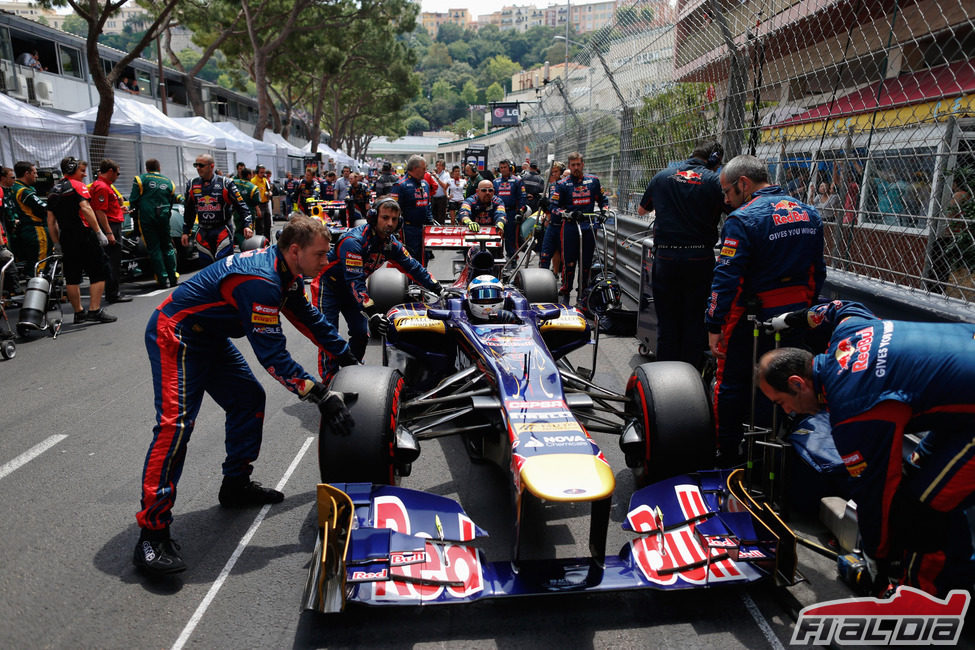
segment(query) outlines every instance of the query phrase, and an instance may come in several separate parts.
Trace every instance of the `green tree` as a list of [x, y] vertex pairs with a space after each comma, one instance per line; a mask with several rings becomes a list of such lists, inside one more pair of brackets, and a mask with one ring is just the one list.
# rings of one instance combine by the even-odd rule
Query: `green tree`
[[410, 134], [419, 134], [430, 129], [430, 125], [428, 121], [419, 115], [413, 114], [404, 121], [405, 130]]
[[475, 57], [470, 45], [466, 41], [458, 40], [457, 41], [450, 43], [447, 48], [449, 54], [453, 61], [457, 62], [460, 61], [470, 63]]
[[504, 97], [505, 92], [501, 85], [495, 81], [485, 89], [484, 94], [485, 100], [488, 102], [496, 102], [501, 101]]
[[506, 87], [510, 87], [511, 77], [521, 69], [520, 65], [512, 61], [509, 57], [502, 55], [498, 55], [493, 57], [485, 62], [482, 72], [482, 78], [486, 85], [496, 82]]
[[65, 19], [62, 25], [62, 30], [66, 32], [81, 36], [87, 36], [88, 28], [88, 23], [77, 14], [70, 14]]
[[438, 29], [436, 37], [436, 41], [445, 45], [449, 45], [456, 42], [460, 41], [465, 38], [465, 31], [463, 27], [454, 23], [443, 23]]
[[441, 99], [450, 99], [452, 95], [456, 94], [450, 84], [443, 80], [438, 80], [433, 85], [431, 89], [431, 95], [434, 100]]
[[464, 84], [461, 93], [461, 97], [468, 105], [478, 104], [479, 92], [477, 87], [471, 79]]
[[445, 44], [438, 42], [434, 42], [429, 48], [426, 55], [423, 60], [423, 68], [427, 70], [440, 70], [451, 67], [452, 62], [451, 56]]

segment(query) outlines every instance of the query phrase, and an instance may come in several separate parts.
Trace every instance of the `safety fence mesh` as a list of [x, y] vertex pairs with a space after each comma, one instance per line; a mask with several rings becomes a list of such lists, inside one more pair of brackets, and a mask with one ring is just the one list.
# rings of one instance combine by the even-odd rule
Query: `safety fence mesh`
[[542, 160], [565, 160], [569, 151], [583, 152], [587, 171], [598, 174], [615, 195], [614, 205], [632, 214], [653, 173], [688, 156], [696, 143], [717, 139], [726, 148], [725, 160], [744, 152], [766, 160], [771, 177], [793, 196], [818, 207], [826, 224], [826, 256], [830, 267], [966, 306], [975, 303], [975, 104], [975, 3], [967, 0], [680, 0], [675, 3], [640, 0], [619, 6], [614, 24], [593, 33], [568, 66], [552, 63], [549, 82], [536, 88], [534, 100], [523, 105], [521, 125], [509, 131], [504, 148]]

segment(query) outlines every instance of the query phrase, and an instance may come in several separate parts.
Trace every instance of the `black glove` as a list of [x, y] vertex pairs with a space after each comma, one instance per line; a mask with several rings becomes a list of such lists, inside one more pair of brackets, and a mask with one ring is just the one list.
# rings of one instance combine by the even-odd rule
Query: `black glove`
[[431, 291], [439, 295], [443, 295], [444, 291], [443, 286], [438, 281], [434, 281], [434, 282], [431, 288]]
[[348, 348], [341, 354], [337, 357], [337, 361], [340, 366], [344, 367], [352, 365], [357, 365], [359, 361], [353, 352]]
[[348, 435], [355, 424], [346, 406], [343, 394], [335, 391], [330, 391], [321, 383], [315, 382], [313, 386], [303, 398], [317, 404], [325, 424], [334, 433], [340, 435]]
[[387, 336], [390, 321], [384, 314], [376, 313], [369, 318], [370, 329], [383, 337]]
[[607, 210], [603, 208], [604, 209], [600, 209], [599, 214], [599, 219], [600, 223], [604, 223], [606, 221], [607, 217]]
[[550, 206], [550, 199], [546, 196], [542, 196], [539, 200], [539, 205], [543, 210], [547, 210]]
[[576, 210], [571, 212], [568, 216], [574, 221], [578, 222], [582, 221], [584, 217], [581, 211]]

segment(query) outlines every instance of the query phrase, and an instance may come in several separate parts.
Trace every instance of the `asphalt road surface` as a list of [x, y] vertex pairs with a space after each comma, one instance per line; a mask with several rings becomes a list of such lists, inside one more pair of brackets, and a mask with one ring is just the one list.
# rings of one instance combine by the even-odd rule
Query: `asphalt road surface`
[[[217, 503], [223, 448], [223, 412], [207, 397], [191, 440], [174, 513], [173, 531], [190, 570], [176, 577], [152, 582], [136, 572], [130, 560], [138, 532], [134, 516], [139, 507], [140, 476], [153, 425], [152, 386], [143, 338], [146, 319], [168, 292], [152, 291], [147, 285], [128, 285], [136, 300], [108, 308], [120, 318], [115, 324], [66, 325], [56, 341], [44, 335], [19, 344], [16, 358], [0, 365], [0, 648], [208, 648], [367, 647], [558, 648], [659, 647], [757, 648], [789, 646], [796, 607], [850, 595], [829, 561], [800, 548], [800, 566], [809, 581], [787, 589], [769, 586], [674, 593], [648, 591], [488, 601], [479, 604], [417, 608], [361, 608], [329, 616], [302, 611], [300, 602], [316, 536], [317, 408], [298, 401], [259, 367], [245, 339], [239, 345], [267, 392], [265, 437], [253, 478], [286, 492], [284, 503], [254, 510], [224, 510]], [[458, 438], [423, 442], [421, 456], [403, 485], [455, 498], [490, 536], [484, 547], [489, 560], [510, 557], [511, 535], [507, 477], [495, 467], [470, 463]], [[564, 507], [551, 513], [537, 544], [559, 556], [586, 555], [587, 508]], [[634, 339], [602, 337], [595, 381], [620, 390], [634, 365], [641, 362]], [[613, 436], [593, 434], [618, 474], [607, 550], [614, 553], [626, 540], [619, 528], [634, 484]], [[309, 370], [316, 368], [315, 347], [286, 325], [291, 352]], [[447, 259], [435, 260], [434, 275], [447, 276]], [[379, 347], [371, 345], [366, 362], [380, 364]]]

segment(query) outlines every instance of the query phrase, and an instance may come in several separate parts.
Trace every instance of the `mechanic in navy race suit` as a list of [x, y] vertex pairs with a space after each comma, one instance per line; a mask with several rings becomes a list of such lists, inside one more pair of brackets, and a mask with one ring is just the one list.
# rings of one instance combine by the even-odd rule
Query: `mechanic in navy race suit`
[[564, 163], [554, 160], [549, 171], [548, 184], [539, 200], [539, 206], [544, 214], [542, 220], [544, 228], [539, 259], [539, 268], [549, 269], [555, 254], [559, 252], [559, 256], [556, 260], [556, 267], [561, 269], [561, 216], [558, 217], [558, 222], [554, 223], [551, 211], [552, 197], [565, 169]]
[[[759, 385], [764, 394], [788, 412], [811, 413], [828, 408], [833, 439], [851, 477], [863, 552], [868, 555], [877, 593], [885, 591], [889, 578], [942, 597], [953, 588], [971, 589], [975, 575], [971, 533], [963, 510], [975, 502], [975, 323], [919, 323], [879, 319], [859, 303], [835, 301], [775, 318], [774, 327], [822, 327], [832, 334], [826, 352], [815, 356], [800, 348], [784, 348], [764, 354], [759, 363]], [[901, 463], [904, 433], [928, 431], [907, 463]]]
[[284, 185], [286, 212], [288, 215], [297, 210], [296, 199], [298, 185], [301, 179], [295, 178], [290, 170], [286, 174], [286, 179]]
[[712, 283], [715, 258], [714, 248], [718, 235], [718, 224], [725, 208], [717, 168], [723, 156], [723, 148], [716, 142], [699, 144], [688, 160], [660, 171], [651, 180], [640, 202], [638, 213], [643, 216], [654, 210], [653, 235], [652, 292], [657, 321], [656, 358], [661, 361], [683, 361], [702, 368], [708, 342], [707, 331], [701, 315], [701, 306], [706, 304]]
[[316, 382], [288, 353], [281, 323], [282, 314], [329, 356], [346, 366], [357, 362], [338, 332], [305, 298], [303, 277], [316, 277], [326, 263], [330, 234], [322, 223], [304, 216], [294, 216], [283, 230], [276, 245], [235, 255], [208, 266], [176, 289], [153, 313], [146, 328], [145, 340], [151, 366], [157, 419], [142, 476], [142, 509], [135, 515], [142, 532], [133, 557], [134, 565], [153, 575], [176, 573], [187, 568], [170, 536], [171, 512], [189, 441], [205, 392], [226, 411], [226, 453], [218, 502], [225, 507], [242, 507], [281, 502], [283, 495], [249, 479], [261, 445], [266, 394], [231, 339], [246, 336], [256, 356], [269, 373], [298, 398], [319, 404], [324, 424], [336, 434], [349, 434], [351, 423], [341, 395]]
[[[359, 361], [364, 357], [369, 335], [368, 318], [364, 312], [372, 314], [375, 310], [374, 300], [367, 293], [366, 278], [387, 261], [426, 288], [440, 294], [443, 288], [417, 260], [410, 255], [394, 235], [399, 226], [400, 206], [396, 200], [388, 196], [377, 201], [375, 208], [367, 212], [367, 224], [353, 228], [342, 234], [329, 254], [326, 268], [312, 283], [311, 291], [313, 303], [324, 315], [334, 328], [338, 330], [339, 313], [343, 314], [349, 329], [349, 344], [353, 354]], [[324, 382], [328, 384], [338, 368], [335, 358], [324, 351], [319, 355], [319, 370]]]
[[504, 234], [507, 214], [504, 204], [495, 194], [495, 189], [492, 181], [482, 180], [478, 184], [475, 194], [463, 201], [458, 212], [458, 218], [461, 225], [466, 225], [471, 232], [479, 232], [481, 226], [493, 226], [497, 228]]
[[295, 198], [298, 210], [305, 214], [309, 214], [309, 201], [320, 200], [320, 185], [312, 167], [306, 168], [304, 177], [297, 183], [295, 190]]
[[[505, 212], [514, 222], [516, 227], [523, 219], [523, 214], [527, 204], [527, 197], [524, 183], [520, 177], [512, 174], [512, 166], [510, 160], [502, 160], [499, 164], [500, 174], [493, 182], [496, 197], [504, 203]], [[520, 228], [512, 227], [505, 232], [505, 250], [508, 257], [513, 256], [521, 244]]]
[[242, 216], [244, 240], [253, 237], [252, 214], [243, 199], [236, 185], [228, 178], [215, 174], [213, 157], [208, 154], [200, 154], [193, 165], [200, 175], [187, 184], [184, 202], [184, 219], [182, 245], [186, 248], [195, 220], [200, 224], [195, 239], [195, 244], [200, 253], [200, 261], [204, 266], [234, 253], [234, 235], [233, 212], [237, 211]]
[[408, 159], [406, 173], [391, 189], [390, 196], [397, 200], [401, 209], [401, 217], [402, 241], [409, 253], [422, 264], [426, 263], [423, 248], [423, 229], [425, 225], [434, 224], [430, 200], [431, 194], [429, 184], [423, 180], [426, 164], [422, 156], [414, 155]]
[[559, 291], [560, 297], [564, 302], [568, 302], [574, 280], [577, 264], [581, 264], [582, 272], [577, 294], [581, 302], [588, 290], [589, 276], [595, 249], [595, 236], [594, 227], [587, 218], [580, 220], [582, 238], [580, 243], [579, 227], [565, 216], [576, 212], [585, 213], [594, 213], [597, 205], [602, 213], [608, 208], [608, 200], [597, 177], [593, 175], [584, 173], [584, 163], [582, 155], [578, 152], [572, 152], [567, 159], [570, 172], [569, 177], [557, 183], [556, 187], [552, 194], [550, 207], [552, 215], [550, 225], [558, 223], [561, 227], [562, 283]]
[[[811, 306], [819, 294], [826, 276], [823, 227], [816, 209], [785, 194], [779, 186], [769, 184], [766, 165], [756, 157], [741, 154], [728, 162], [721, 171], [720, 182], [726, 203], [733, 209], [722, 228], [721, 245], [705, 315], [710, 350], [717, 360], [716, 380], [713, 399], [719, 455], [718, 466], [730, 467], [742, 461], [743, 422], [748, 419], [753, 372], [753, 326], [746, 317], [754, 313], [762, 322], [782, 312]], [[758, 395], [756, 401], [756, 426], [770, 426], [772, 406], [763, 396]], [[758, 340], [758, 355], [771, 347], [771, 337], [765, 336]], [[799, 344], [799, 339], [786, 337], [784, 345]]]

